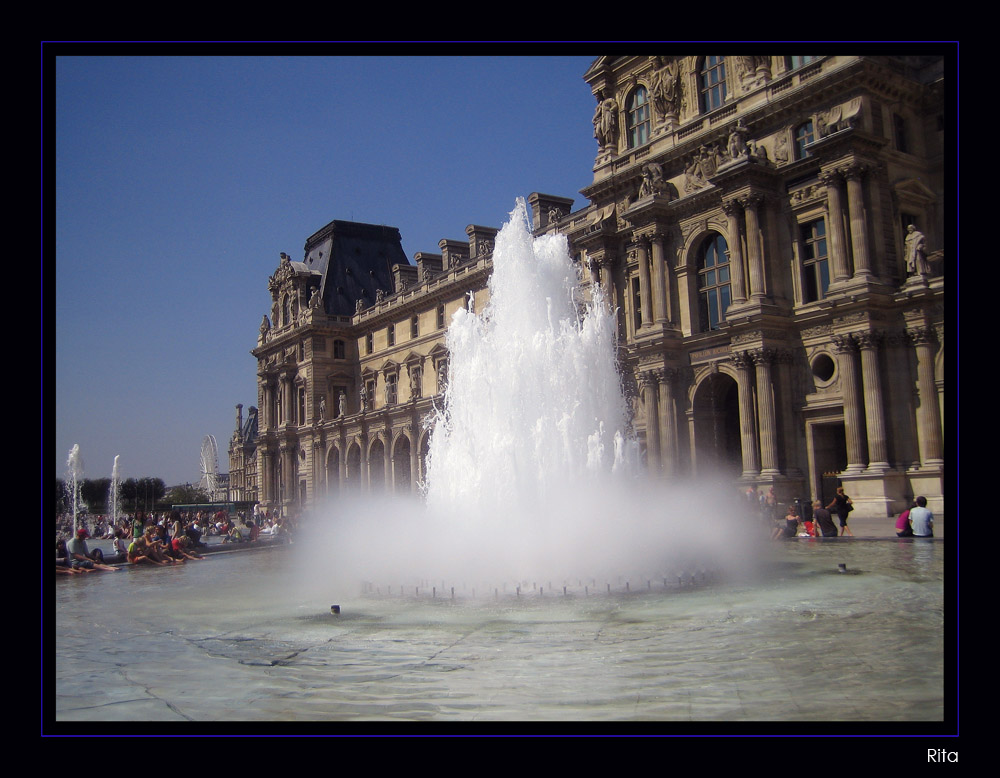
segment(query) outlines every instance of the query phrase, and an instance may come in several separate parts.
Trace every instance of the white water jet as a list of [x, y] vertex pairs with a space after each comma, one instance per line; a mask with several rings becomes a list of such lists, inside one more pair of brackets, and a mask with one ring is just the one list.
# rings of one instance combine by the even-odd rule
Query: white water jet
[[79, 444], [74, 444], [69, 453], [67, 463], [67, 477], [66, 486], [73, 516], [73, 532], [75, 537], [78, 528], [78, 517], [80, 509], [80, 488], [83, 472], [83, 466]]
[[121, 483], [119, 468], [119, 462], [120, 454], [114, 457], [108, 500], [108, 506], [110, 514], [110, 526], [112, 529], [116, 526], [119, 515], [120, 489]]
[[678, 572], [678, 567], [731, 567], [730, 552], [740, 548], [743, 528], [732, 525], [734, 489], [687, 484], [668, 488], [638, 471], [635, 440], [629, 434], [629, 413], [616, 364], [615, 316], [594, 286], [590, 301], [584, 298], [565, 235], [532, 237], [522, 199], [495, 241], [489, 303], [481, 313], [457, 310], [448, 331], [449, 368], [443, 404], [433, 419], [423, 492], [424, 502], [377, 496], [341, 497], [331, 508], [331, 543], [314, 543], [308, 552], [320, 555], [308, 568], [342, 573], [345, 587], [362, 580], [400, 587], [419, 581], [477, 581], [479, 586], [521, 581], [546, 582], [629, 575], [657, 579]]
[[489, 302], [481, 315], [458, 309], [446, 334], [450, 360], [443, 408], [434, 420], [427, 461], [426, 498], [432, 511], [470, 511], [470, 520], [501, 506], [521, 511], [535, 505], [550, 491], [569, 483], [603, 479], [622, 463], [624, 447], [614, 442], [626, 435], [628, 414], [615, 362], [614, 318], [601, 297], [599, 286], [589, 304], [582, 299], [577, 268], [570, 259], [566, 237], [559, 235], [531, 238], [524, 201], [520, 201], [496, 239]]

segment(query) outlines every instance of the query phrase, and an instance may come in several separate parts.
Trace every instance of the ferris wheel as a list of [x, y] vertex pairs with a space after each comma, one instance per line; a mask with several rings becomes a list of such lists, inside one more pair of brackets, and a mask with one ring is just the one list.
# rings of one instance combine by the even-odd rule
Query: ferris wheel
[[213, 435], [206, 435], [201, 446], [200, 464], [201, 476], [199, 487], [206, 491], [210, 498], [213, 499], [218, 480], [218, 449], [216, 440]]

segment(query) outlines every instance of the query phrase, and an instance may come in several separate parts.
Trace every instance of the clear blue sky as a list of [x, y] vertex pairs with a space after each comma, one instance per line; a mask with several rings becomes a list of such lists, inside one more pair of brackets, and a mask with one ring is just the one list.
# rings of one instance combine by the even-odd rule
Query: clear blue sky
[[43, 166], [55, 165], [55, 210], [44, 212], [54, 245], [48, 245], [42, 263], [55, 274], [55, 315], [42, 318], [48, 328], [54, 323], [55, 371], [55, 477], [65, 477], [68, 450], [79, 443], [87, 478], [110, 477], [114, 456], [120, 454], [123, 477], [160, 476], [168, 485], [198, 481], [201, 439], [211, 433], [219, 440], [221, 472], [229, 470], [225, 452], [235, 424], [235, 404], [256, 405], [254, 345], [261, 316], [269, 310], [267, 283], [283, 251], [301, 259], [305, 238], [334, 218], [398, 226], [407, 256], [436, 249], [440, 238], [464, 239], [468, 223], [501, 226], [517, 197], [536, 191], [575, 198], [574, 210], [585, 205], [578, 191], [589, 183], [597, 147], [590, 126], [595, 101], [582, 77], [594, 57], [187, 57], [60, 56], [55, 60], [54, 149], [44, 149]]

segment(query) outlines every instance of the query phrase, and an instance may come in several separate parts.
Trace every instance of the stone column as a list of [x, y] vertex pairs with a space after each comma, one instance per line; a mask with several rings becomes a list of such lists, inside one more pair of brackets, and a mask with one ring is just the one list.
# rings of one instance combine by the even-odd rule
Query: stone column
[[765, 297], [765, 279], [761, 240], [762, 236], [759, 224], [758, 210], [764, 198], [760, 193], [753, 193], [743, 198], [746, 224], [746, 236], [749, 266], [750, 284], [750, 297], [759, 299]]
[[863, 178], [866, 172], [864, 166], [855, 164], [846, 169], [845, 174], [847, 182], [848, 204], [854, 261], [854, 277], [864, 277], [871, 276], [867, 222], [864, 199]]
[[674, 407], [673, 385], [677, 372], [676, 368], [666, 368], [658, 371], [660, 408], [659, 409], [660, 433], [660, 458], [663, 472], [667, 477], [675, 475], [677, 468], [677, 434], [676, 415]]
[[763, 348], [752, 351], [751, 356], [756, 367], [757, 404], [759, 425], [762, 475], [779, 475], [778, 442], [772, 372], [771, 367], [775, 357], [775, 349]]
[[663, 246], [666, 236], [658, 233], [651, 238], [651, 259], [654, 276], [655, 310], [655, 321], [662, 324], [673, 320], [669, 307], [668, 279], [669, 269], [665, 261], [665, 256]]
[[841, 200], [840, 185], [841, 179], [840, 175], [833, 171], [826, 171], [820, 177], [822, 182], [826, 185], [827, 201], [829, 244], [829, 253], [832, 271], [832, 282], [847, 281], [850, 277], [850, 269], [848, 259], [846, 238], [843, 226], [843, 210]]
[[861, 472], [867, 463], [863, 433], [863, 418], [862, 409], [858, 396], [857, 370], [855, 353], [857, 347], [849, 335], [839, 335], [833, 337], [833, 343], [838, 355], [838, 364], [842, 394], [848, 462], [846, 472]]
[[272, 470], [272, 464], [270, 452], [262, 445], [258, 448], [258, 488], [259, 494], [258, 501], [266, 504], [271, 498], [272, 490], [271, 486]]
[[728, 239], [732, 297], [732, 304], [745, 303], [747, 299], [745, 274], [742, 253], [742, 237], [739, 216], [743, 208], [736, 200], [728, 200], [722, 204], [728, 220]]
[[852, 334], [861, 352], [862, 376], [868, 444], [868, 470], [885, 470], [889, 468], [887, 443], [883, 405], [883, 395], [881, 383], [881, 372], [879, 367], [878, 346], [883, 333], [875, 331], [863, 331]]
[[936, 347], [936, 334], [932, 328], [911, 329], [907, 333], [915, 348], [917, 359], [918, 385], [918, 403], [916, 415], [921, 466], [939, 467], [943, 465], [941, 422], [934, 371], [934, 359]]
[[661, 464], [661, 457], [657, 389], [657, 377], [653, 371], [648, 371], [639, 374], [639, 380], [643, 393], [643, 400], [646, 417], [647, 468], [650, 473], [659, 473]]
[[615, 306], [614, 289], [612, 275], [613, 262], [611, 258], [605, 257], [598, 262], [601, 269], [601, 286], [606, 301], [611, 310], [614, 310]]
[[737, 371], [738, 399], [743, 467], [742, 476], [746, 478], [757, 477], [760, 473], [760, 462], [758, 452], [758, 443], [753, 384], [750, 373], [753, 362], [748, 352], [733, 352], [732, 359]]
[[650, 284], [650, 276], [648, 258], [648, 239], [643, 237], [638, 239], [636, 246], [640, 284], [641, 326], [646, 327], [652, 323], [652, 304]]

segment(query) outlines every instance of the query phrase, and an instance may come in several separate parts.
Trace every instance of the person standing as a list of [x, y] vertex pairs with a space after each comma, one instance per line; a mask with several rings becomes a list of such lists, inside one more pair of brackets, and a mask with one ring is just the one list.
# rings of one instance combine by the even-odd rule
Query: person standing
[[845, 494], [843, 486], [837, 488], [834, 498], [828, 506], [827, 504], [827, 509], [832, 509], [837, 514], [841, 528], [840, 533], [842, 536], [849, 535], [853, 537], [853, 533], [847, 525], [849, 512], [853, 511], [853, 504], [851, 498]]
[[925, 538], [933, 538], [933, 513], [926, 507], [927, 502], [925, 497], [919, 496], [916, 500], [916, 506], [910, 510], [909, 519], [914, 537]]

